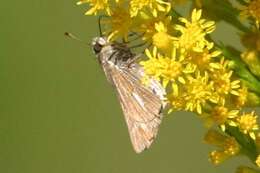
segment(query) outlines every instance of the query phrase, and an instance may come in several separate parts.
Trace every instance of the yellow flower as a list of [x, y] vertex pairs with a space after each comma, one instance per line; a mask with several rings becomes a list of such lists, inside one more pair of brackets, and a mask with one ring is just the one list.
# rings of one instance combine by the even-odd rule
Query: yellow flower
[[225, 57], [222, 57], [219, 62], [213, 62], [209, 64], [209, 70], [213, 72], [216, 71], [215, 73], [226, 73], [227, 70], [230, 63], [230, 61], [226, 60], [225, 61]]
[[166, 56], [165, 57], [157, 53], [157, 48], [155, 47], [154, 46], [152, 54], [147, 48], [145, 51], [146, 54], [149, 59], [147, 61], [143, 61], [140, 63], [143, 67], [145, 71], [146, 74], [152, 76], [157, 79], [161, 79], [163, 83], [163, 87], [164, 85], [165, 89], [169, 82], [172, 82], [172, 85], [174, 89], [174, 92], [178, 92], [178, 87], [176, 83], [176, 81], [180, 82], [181, 83], [185, 83], [185, 81], [183, 77], [182, 76], [183, 69], [182, 65], [182, 61], [184, 60], [182, 56], [177, 57], [176, 54], [176, 49], [173, 49], [172, 53], [170, 58]]
[[145, 53], [148, 58], [148, 60], [146, 61], [141, 61], [140, 63], [143, 67], [146, 75], [151, 76], [158, 80], [160, 80], [161, 72], [161, 64], [164, 64], [164, 60], [163, 56], [159, 54], [156, 47], [154, 47], [151, 53], [148, 48], [147, 50], [146, 48]]
[[159, 48], [160, 49], [165, 50], [163, 51], [171, 50], [171, 49], [173, 46], [173, 37], [168, 34], [167, 31], [167, 27], [161, 22], [157, 22], [159, 23], [155, 23], [155, 29], [157, 32], [153, 35], [152, 39], [153, 41], [153, 45]]
[[238, 143], [237, 142], [234, 137], [227, 137], [223, 144], [223, 151], [219, 151], [217, 150], [210, 153], [210, 159], [213, 164], [217, 165], [221, 163], [226, 160], [232, 156], [233, 156], [239, 153], [240, 149], [240, 147]]
[[260, 60], [258, 56], [258, 54], [259, 52], [255, 50], [247, 50], [241, 54], [241, 59], [246, 63], [248, 67], [251, 71], [251, 72], [257, 76], [260, 76]]
[[240, 108], [246, 104], [248, 93], [247, 87], [243, 86], [241, 87], [243, 88], [238, 89], [238, 96], [235, 97], [235, 101], [234, 102], [236, 107]]
[[237, 91], [232, 89], [236, 89], [240, 87], [239, 83], [241, 82], [238, 80], [231, 81], [230, 78], [232, 75], [232, 71], [228, 72], [230, 73], [225, 73], [221, 76], [214, 76], [217, 77], [221, 77], [219, 78], [215, 78], [214, 80], [214, 84], [217, 92], [221, 94], [225, 94], [227, 95], [229, 93], [236, 95], [239, 95]]
[[222, 53], [221, 52], [216, 50], [217, 51], [214, 51], [210, 52], [210, 50], [206, 48], [201, 51], [203, 52], [191, 52], [189, 53], [191, 54], [187, 55], [191, 62], [195, 65], [196, 65], [196, 69], [197, 67], [200, 71], [204, 70], [207, 70], [211, 61], [213, 60], [211, 59], [218, 56]]
[[256, 136], [255, 143], [258, 150], [260, 149], [260, 132], [257, 132], [255, 136]]
[[214, 130], [210, 129], [212, 130], [209, 130], [206, 134], [204, 138], [204, 140], [207, 144], [216, 145], [214, 146], [222, 147], [227, 137], [218, 131]]
[[111, 18], [105, 19], [101, 22], [110, 26], [111, 26], [109, 33], [108, 40], [114, 40], [117, 38], [123, 37], [126, 41], [128, 39], [128, 35], [131, 29], [132, 25], [132, 20], [130, 17], [130, 15], [127, 9], [123, 9], [125, 8], [121, 6], [119, 6], [117, 7], [111, 11]]
[[260, 155], [258, 155], [256, 160], [255, 162], [259, 168], [260, 166]]
[[251, 113], [246, 113], [248, 114], [243, 113], [243, 115], [237, 118], [237, 121], [239, 129], [245, 134], [249, 134], [249, 135], [252, 139], [256, 139], [254, 131], [255, 132], [257, 129], [258, 131], [257, 116], [253, 110]]
[[229, 154], [227, 155], [233, 156], [239, 153], [240, 149], [240, 146], [234, 137], [227, 137], [224, 143], [223, 147], [224, 153]]
[[167, 99], [169, 103], [171, 106], [168, 113], [170, 113], [174, 110], [184, 110], [186, 102], [185, 101], [182, 97], [176, 94], [172, 93], [173, 94], [168, 94], [167, 97]]
[[220, 148], [220, 150], [218, 151], [214, 151], [210, 153], [210, 157], [211, 161], [215, 164], [219, 164], [220, 163], [229, 157], [233, 156], [239, 153], [240, 149], [240, 145], [239, 144], [234, 137], [225, 135], [215, 130], [209, 130], [206, 135], [205, 134], [204, 140], [206, 143], [214, 145]]
[[231, 126], [236, 126], [235, 118], [238, 116], [239, 110], [233, 110], [229, 111], [228, 108], [227, 108], [223, 106], [217, 106], [215, 107], [214, 107], [211, 113], [211, 117], [216, 124], [220, 125], [220, 126], [223, 131], [225, 131], [225, 125], [227, 124]]
[[181, 32], [181, 36], [179, 38], [178, 36], [179, 45], [180, 47], [185, 49], [186, 50], [192, 50], [198, 52], [202, 52], [204, 48], [208, 48], [208, 49], [212, 47], [213, 43], [208, 42], [205, 38], [206, 34], [208, 34], [214, 31], [215, 27], [215, 22], [211, 21], [206, 21], [205, 19], [201, 19], [202, 10], [197, 10], [195, 9], [192, 11], [191, 22], [184, 18], [179, 18], [179, 19], [185, 26], [180, 25], [176, 25], [175, 29]]
[[[244, 33], [241, 37], [241, 41], [246, 48], [250, 50], [260, 51], [260, 31], [257, 29], [253, 29], [253, 31], [251, 32]], [[250, 53], [249, 51], [248, 53], [244, 53], [246, 54]], [[249, 55], [244, 55], [247, 56]], [[252, 56], [251, 54], [250, 56]]]
[[218, 165], [230, 157], [231, 156], [226, 153], [222, 151], [214, 151], [210, 153], [210, 160], [214, 165]]
[[140, 15], [139, 14], [136, 18], [137, 23], [139, 24], [138, 27], [135, 28], [136, 31], [143, 34], [142, 36], [143, 40], [150, 42], [152, 42], [153, 36], [158, 33], [158, 29], [160, 30], [160, 28], [157, 28], [156, 30], [156, 24], [159, 25], [157, 24], [163, 25], [163, 30], [166, 31], [168, 31], [164, 34], [171, 35], [168, 33], [171, 33], [173, 29], [172, 24], [172, 20], [171, 16], [170, 16], [165, 13], [159, 13], [159, 15], [155, 16], [150, 12], [148, 11], [142, 11], [141, 10]]
[[133, 17], [137, 15], [139, 11], [143, 9], [145, 7], [149, 7], [152, 12], [156, 17], [157, 15], [157, 11], [165, 12], [169, 12], [170, 8], [171, 8], [171, 4], [162, 0], [131, 0], [130, 3], [130, 11], [131, 17]]
[[250, 17], [254, 19], [257, 27], [259, 28], [260, 18], [260, 0], [247, 0], [248, 3], [247, 6], [243, 6], [242, 9], [241, 13], [241, 17], [247, 18]]
[[240, 80], [236, 80], [232, 81], [231, 79], [233, 72], [232, 70], [228, 70], [228, 67], [229, 61], [225, 60], [224, 57], [223, 57], [220, 62], [216, 63], [211, 63], [209, 64], [211, 73], [211, 78], [214, 82], [214, 87], [219, 96], [220, 101], [219, 99], [220, 104], [224, 105], [226, 95], [230, 94], [238, 96], [239, 95], [238, 88], [240, 88]]
[[84, 14], [89, 15], [94, 15], [92, 14], [96, 15], [98, 11], [104, 10], [108, 13], [106, 14], [110, 14], [110, 10], [108, 2], [108, 0], [79, 0], [81, 1], [77, 2], [77, 5], [81, 5], [82, 4], [87, 3], [92, 7]]
[[195, 78], [191, 76], [192, 75], [187, 76], [187, 81], [185, 85], [183, 85], [183, 93], [181, 96], [185, 101], [186, 105], [184, 110], [195, 111], [200, 114], [202, 113], [202, 106], [206, 104], [207, 101], [212, 101], [210, 102], [216, 103], [217, 101], [216, 97], [214, 93], [213, 86], [213, 82], [210, 82], [209, 79], [208, 75], [205, 71], [205, 75], [203, 76], [201, 76], [199, 72], [197, 72]]

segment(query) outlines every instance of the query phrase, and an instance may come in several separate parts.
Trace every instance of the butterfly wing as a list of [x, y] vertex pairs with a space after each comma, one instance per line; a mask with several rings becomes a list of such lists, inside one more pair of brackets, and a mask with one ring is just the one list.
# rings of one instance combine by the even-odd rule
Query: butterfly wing
[[142, 152], [145, 149], [150, 147], [156, 136], [158, 131], [159, 126], [161, 122], [162, 116], [161, 112], [162, 106], [162, 102], [159, 96], [155, 94], [153, 90], [144, 86], [141, 82], [140, 79], [141, 74], [135, 70], [135, 74], [131, 69], [120, 69], [115, 66], [107, 66], [103, 66], [103, 67], [107, 76], [115, 87], [116, 88], [118, 97], [124, 114], [131, 140], [134, 150], [138, 153]]

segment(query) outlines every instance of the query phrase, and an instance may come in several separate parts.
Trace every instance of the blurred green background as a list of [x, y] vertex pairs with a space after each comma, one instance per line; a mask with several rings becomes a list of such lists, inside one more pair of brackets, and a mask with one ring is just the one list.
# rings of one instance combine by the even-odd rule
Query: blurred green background
[[[0, 93], [0, 172], [5, 173], [122, 173], [156, 173], [160, 172], [187, 173], [197, 173], [206, 172], [210, 173], [233, 172], [240, 163], [248, 163], [247, 159], [233, 159], [226, 162], [217, 167], [208, 162], [208, 153], [212, 148], [202, 142], [205, 131], [203, 126], [199, 119], [193, 114], [177, 112], [165, 117], [161, 126], [158, 137], [150, 149], [138, 155], [133, 151], [121, 110], [114, 91], [109, 85], [90, 48], [80, 43], [65, 38], [63, 32], [68, 31], [74, 33], [89, 43], [93, 37], [98, 35], [97, 18], [83, 15], [86, 7], [75, 5], [76, 1], [57, 1], [53, 0], [37, 1], [30, 0], [22, 1], [1, 1], [0, 14], [1, 23], [0, 32], [0, 76], [1, 80]], [[227, 30], [236, 34], [233, 28], [222, 28], [221, 23], [213, 36], [218, 39], [223, 39], [229, 43], [235, 43], [235, 37], [225, 37]]]

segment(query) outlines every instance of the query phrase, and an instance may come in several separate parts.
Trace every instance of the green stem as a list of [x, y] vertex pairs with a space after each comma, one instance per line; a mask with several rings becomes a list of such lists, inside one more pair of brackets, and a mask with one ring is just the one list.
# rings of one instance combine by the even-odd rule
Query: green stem
[[229, 59], [233, 61], [234, 63], [232, 66], [232, 67], [236, 73], [245, 83], [250, 90], [260, 95], [260, 82], [250, 71], [247, 67], [245, 63], [240, 59], [240, 52], [236, 50], [233, 48], [222, 45], [218, 45], [215, 43], [218, 48], [222, 50], [224, 56]]
[[241, 148], [241, 153], [244, 154], [255, 164], [255, 161], [258, 155], [257, 148], [254, 140], [249, 137], [249, 136], [244, 134], [236, 127], [227, 126], [226, 133], [231, 136], [235, 137], [236, 141], [240, 144]]

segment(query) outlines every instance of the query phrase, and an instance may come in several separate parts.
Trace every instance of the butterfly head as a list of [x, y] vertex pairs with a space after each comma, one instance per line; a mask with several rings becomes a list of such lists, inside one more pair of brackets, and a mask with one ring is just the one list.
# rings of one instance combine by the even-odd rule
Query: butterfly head
[[95, 53], [95, 54], [99, 54], [104, 46], [107, 45], [108, 42], [106, 38], [102, 37], [95, 37], [92, 42], [92, 46]]

